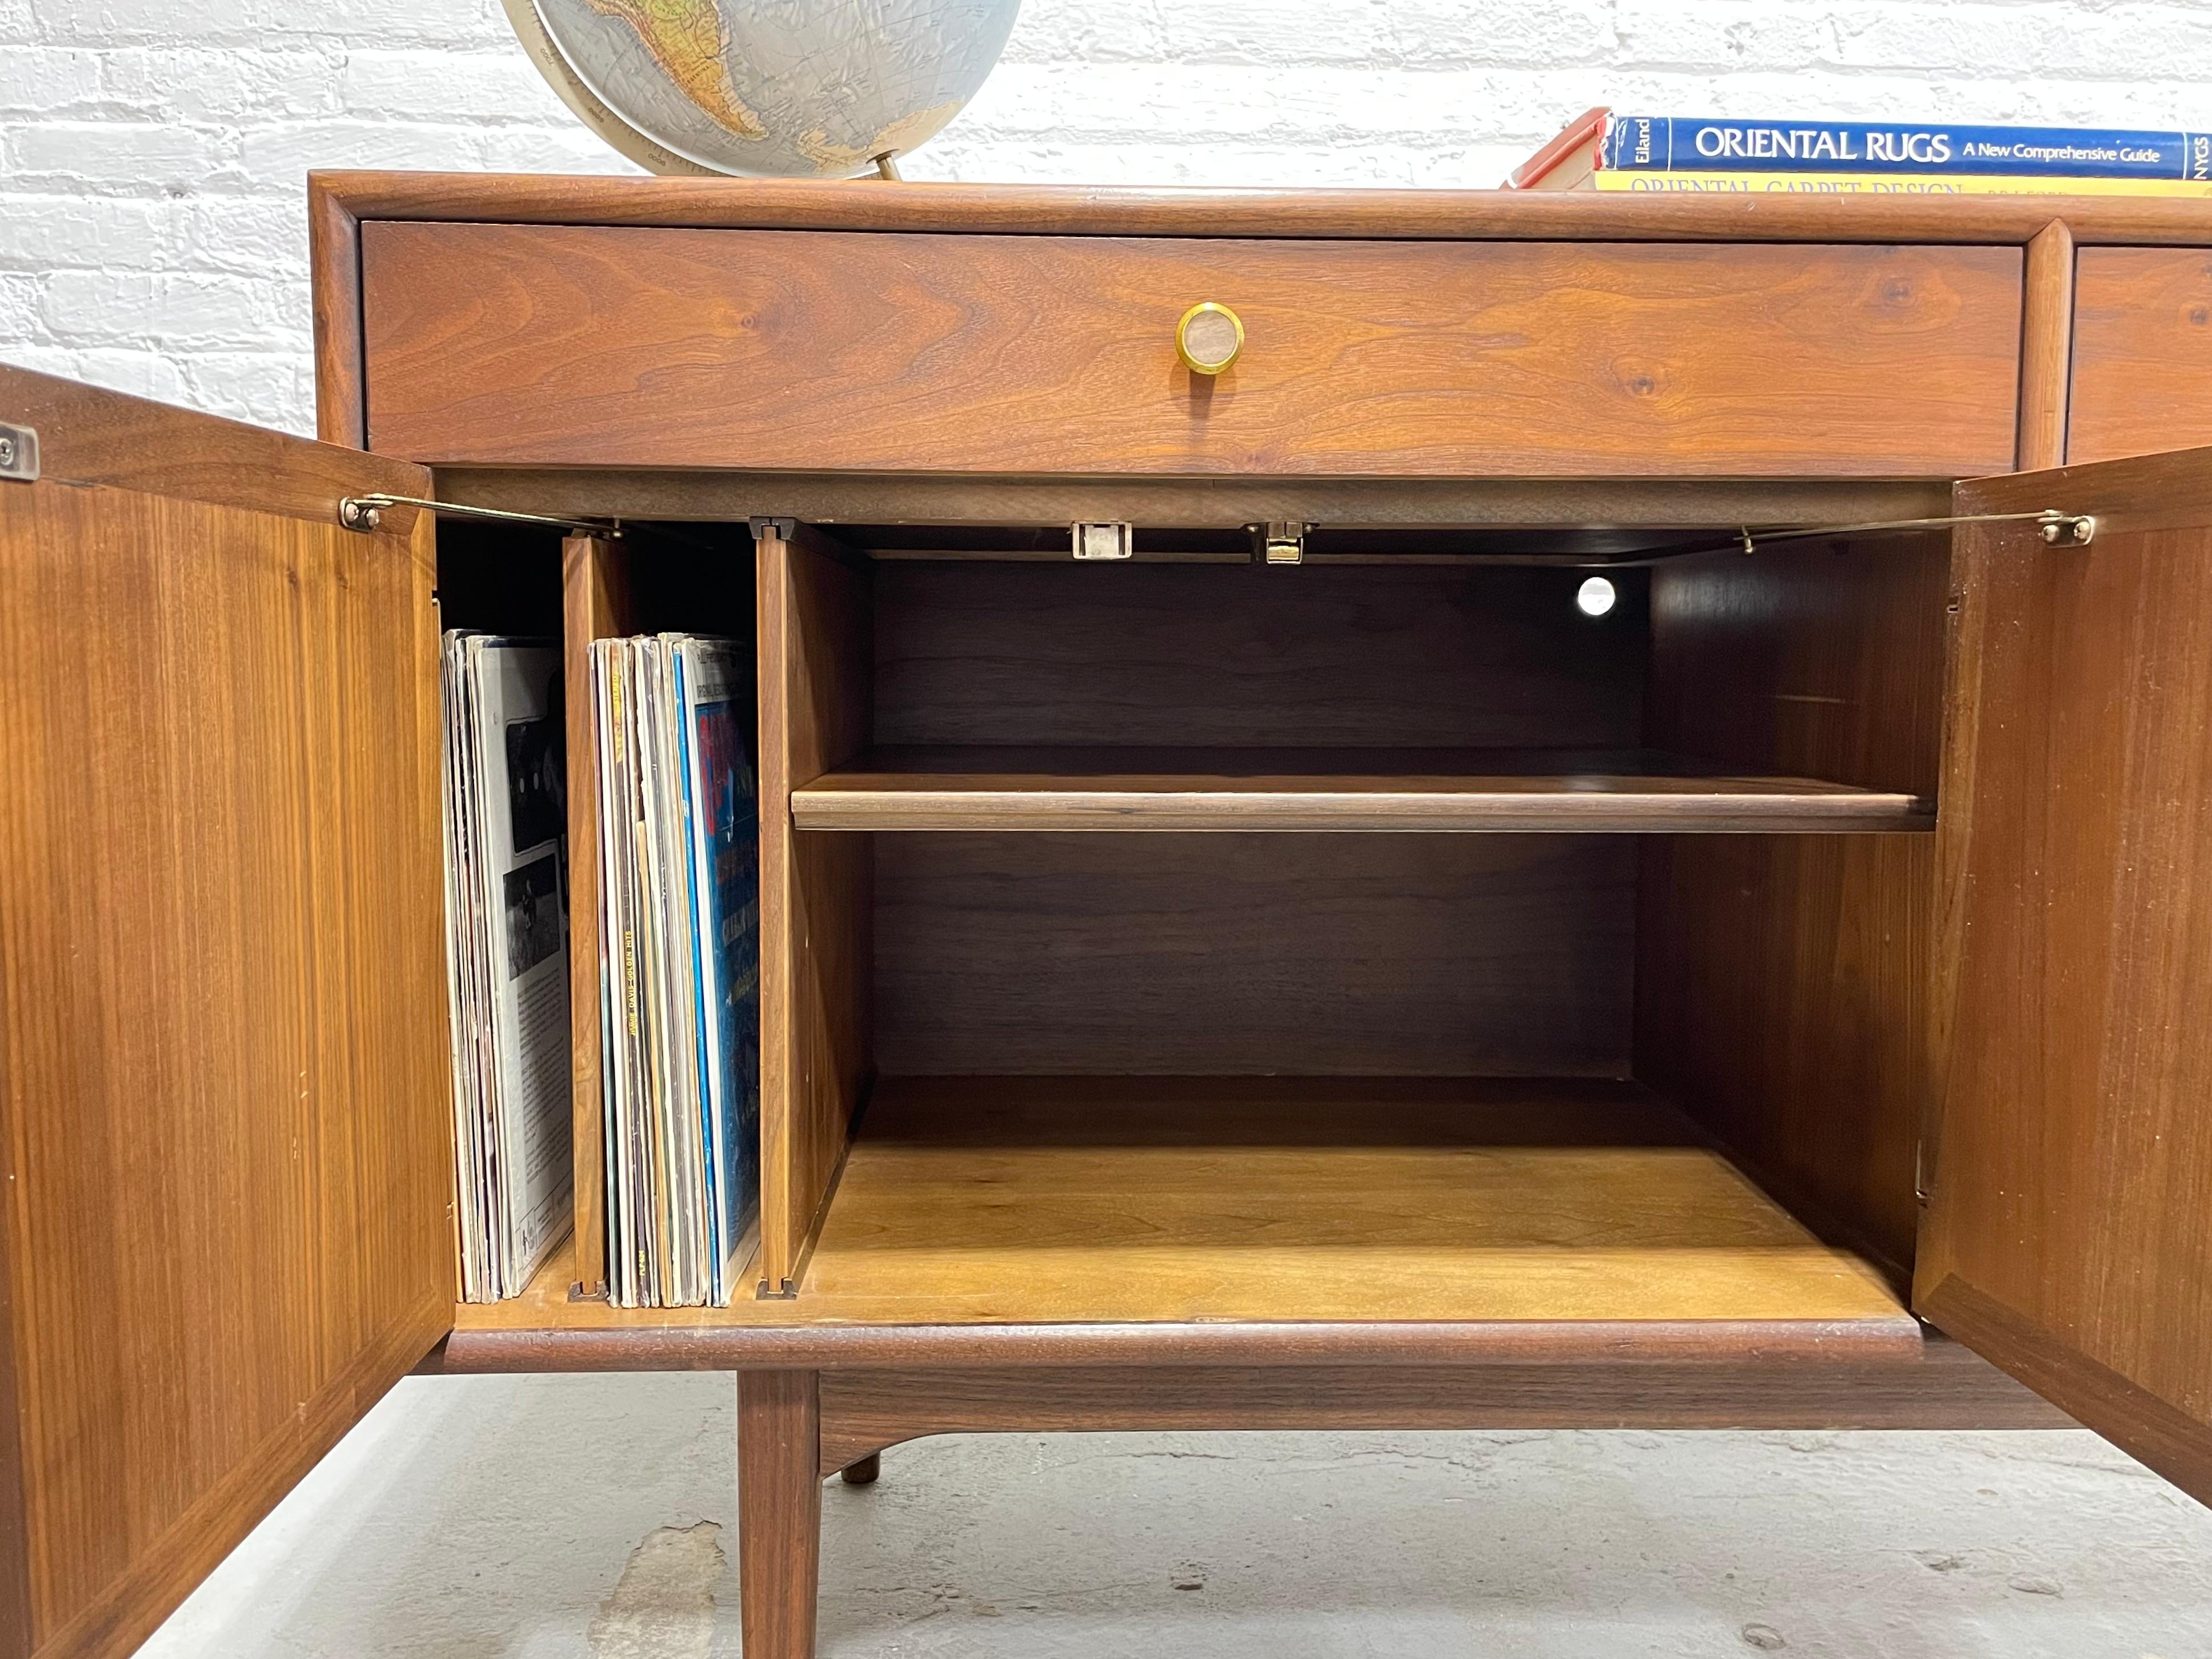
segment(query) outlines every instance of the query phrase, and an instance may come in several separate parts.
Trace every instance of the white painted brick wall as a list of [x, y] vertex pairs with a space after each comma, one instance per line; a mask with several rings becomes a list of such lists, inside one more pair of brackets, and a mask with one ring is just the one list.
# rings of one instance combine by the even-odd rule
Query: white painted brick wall
[[[906, 167], [913, 177], [1088, 182], [1488, 186], [1566, 119], [1592, 104], [1754, 116], [1817, 107], [1838, 116], [2212, 126], [2212, 3], [2190, 0], [1028, 0], [1003, 62], [974, 106]], [[305, 431], [313, 428], [302, 175], [314, 166], [628, 172], [629, 168], [568, 116], [518, 50], [495, 0], [0, 0], [0, 359]]]

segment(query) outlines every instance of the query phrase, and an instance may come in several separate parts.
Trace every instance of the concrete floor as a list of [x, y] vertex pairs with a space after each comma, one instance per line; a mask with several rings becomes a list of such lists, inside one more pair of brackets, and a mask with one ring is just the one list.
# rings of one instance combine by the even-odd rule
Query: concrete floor
[[[2089, 1434], [1511, 1433], [939, 1438], [887, 1453], [878, 1486], [826, 1492], [822, 1651], [825, 1656], [1261, 1659], [1507, 1655], [1538, 1659], [1786, 1652], [1902, 1659], [2195, 1659], [2212, 1655], [2212, 1515]], [[738, 1653], [730, 1377], [689, 1376], [410, 1380], [400, 1386], [142, 1650], [142, 1659], [699, 1659]]]

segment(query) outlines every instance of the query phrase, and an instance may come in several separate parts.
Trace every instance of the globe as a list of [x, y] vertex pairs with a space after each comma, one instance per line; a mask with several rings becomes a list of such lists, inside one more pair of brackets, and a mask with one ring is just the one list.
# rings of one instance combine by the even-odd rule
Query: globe
[[532, 58], [571, 107], [618, 149], [655, 171], [792, 177], [849, 177], [916, 148], [940, 131], [978, 90], [1003, 50], [1021, 0], [504, 0], [508, 15]]

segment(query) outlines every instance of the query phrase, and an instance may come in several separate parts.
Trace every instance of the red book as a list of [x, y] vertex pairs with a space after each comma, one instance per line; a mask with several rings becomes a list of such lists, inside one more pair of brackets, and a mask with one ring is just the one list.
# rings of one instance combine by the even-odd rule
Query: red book
[[1517, 168], [1505, 180], [1503, 187], [1510, 190], [1571, 190], [1585, 185], [1596, 170], [1610, 110], [1603, 106], [1586, 111]]

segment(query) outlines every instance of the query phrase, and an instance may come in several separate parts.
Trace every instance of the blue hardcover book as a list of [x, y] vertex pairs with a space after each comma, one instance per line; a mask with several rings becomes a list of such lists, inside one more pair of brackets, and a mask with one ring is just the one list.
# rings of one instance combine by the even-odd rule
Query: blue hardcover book
[[1761, 120], [1607, 114], [1595, 163], [1599, 170], [1992, 175], [2212, 180], [2212, 132], [1962, 125], [1933, 123]]
[[684, 637], [675, 641], [674, 654], [686, 799], [685, 828], [690, 854], [699, 1097], [707, 1152], [709, 1294], [714, 1305], [728, 1305], [735, 1291], [736, 1254], [758, 1208], [759, 1075], [757, 806], [745, 735], [752, 713], [747, 664], [726, 641]]

